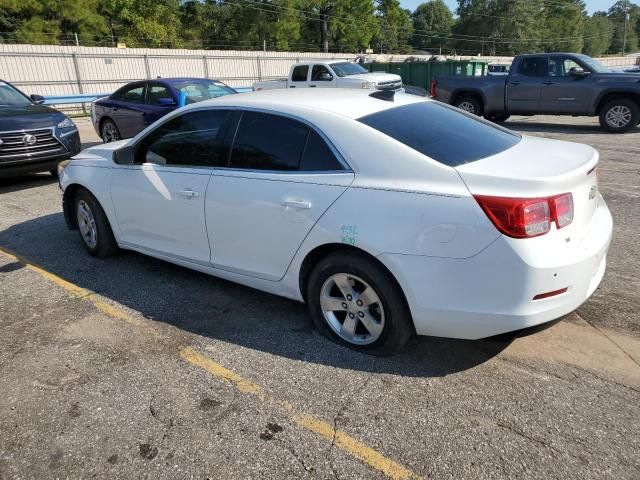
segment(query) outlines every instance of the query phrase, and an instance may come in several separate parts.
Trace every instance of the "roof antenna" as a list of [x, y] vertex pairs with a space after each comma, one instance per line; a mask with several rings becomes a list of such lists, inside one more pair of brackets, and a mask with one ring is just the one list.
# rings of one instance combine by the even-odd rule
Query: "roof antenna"
[[369, 94], [370, 97], [382, 100], [387, 101], [393, 102], [394, 100], [395, 91], [393, 90], [379, 90]]

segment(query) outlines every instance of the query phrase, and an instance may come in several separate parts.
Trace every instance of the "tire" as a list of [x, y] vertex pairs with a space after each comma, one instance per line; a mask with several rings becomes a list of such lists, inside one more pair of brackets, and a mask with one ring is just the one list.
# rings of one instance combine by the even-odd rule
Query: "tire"
[[492, 113], [494, 114], [485, 115], [485, 119], [495, 123], [499, 124], [504, 122], [510, 118], [510, 115], [503, 113]]
[[602, 108], [599, 115], [599, 121], [602, 128], [607, 131], [613, 133], [624, 133], [635, 127], [640, 121], [640, 106], [632, 100], [625, 98], [617, 98], [606, 103]]
[[[309, 278], [307, 289], [307, 301], [313, 323], [319, 332], [335, 342], [361, 352], [379, 356], [391, 355], [401, 350], [406, 344], [414, 333], [414, 329], [408, 306], [400, 288], [393, 277], [378, 263], [363, 255], [340, 252], [328, 255], [315, 266]], [[320, 301], [324, 297], [333, 299], [329, 301]]]
[[476, 97], [470, 96], [461, 96], [455, 101], [453, 105], [458, 108], [467, 112], [474, 115], [481, 116], [482, 114], [482, 105], [480, 101]]
[[76, 194], [74, 204], [74, 211], [78, 224], [78, 229], [82, 243], [87, 251], [92, 255], [101, 258], [105, 258], [114, 255], [119, 250], [107, 217], [99, 203], [91, 193], [84, 189], [80, 189]]
[[116, 124], [110, 119], [105, 119], [102, 124], [100, 131], [100, 135], [104, 143], [108, 143], [120, 140], [122, 138], [120, 134], [119, 130]]

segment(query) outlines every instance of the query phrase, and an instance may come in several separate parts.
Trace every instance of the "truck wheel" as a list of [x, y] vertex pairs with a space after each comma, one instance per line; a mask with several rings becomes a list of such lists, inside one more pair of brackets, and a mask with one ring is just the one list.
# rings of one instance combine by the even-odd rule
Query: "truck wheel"
[[613, 133], [623, 133], [628, 131], [640, 122], [640, 107], [632, 100], [625, 98], [618, 98], [608, 102], [601, 110], [599, 116], [599, 121], [602, 128], [607, 131]]
[[484, 118], [492, 122], [497, 123], [502, 123], [509, 119], [510, 115], [503, 113], [491, 113], [493, 114], [485, 115]]
[[482, 115], [482, 106], [480, 102], [477, 98], [470, 96], [461, 96], [454, 102], [454, 106], [462, 110], [475, 115], [480, 116]]

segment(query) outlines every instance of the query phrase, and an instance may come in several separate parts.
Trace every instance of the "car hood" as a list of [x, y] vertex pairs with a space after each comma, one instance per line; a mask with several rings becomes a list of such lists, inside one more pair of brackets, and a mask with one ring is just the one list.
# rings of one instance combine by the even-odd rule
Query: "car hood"
[[344, 78], [356, 79], [366, 81], [375, 81], [376, 83], [387, 82], [401, 81], [401, 77], [398, 75], [381, 72], [375, 72], [371, 73], [366, 73], [354, 75], [350, 75]]
[[107, 143], [99, 144], [85, 149], [72, 158], [73, 162], [77, 164], [83, 164], [97, 166], [100, 164], [112, 164], [113, 151], [123, 146], [129, 142], [129, 139], [128, 139]]
[[609, 72], [605, 72], [596, 74], [598, 81], [608, 80], [629, 82], [636, 83], [640, 83], [640, 77], [637, 73], [629, 72], [618, 72], [613, 71]]
[[53, 127], [65, 118], [64, 114], [47, 106], [38, 104], [31, 104], [24, 106], [0, 106], [0, 131], [8, 131], [23, 130]]

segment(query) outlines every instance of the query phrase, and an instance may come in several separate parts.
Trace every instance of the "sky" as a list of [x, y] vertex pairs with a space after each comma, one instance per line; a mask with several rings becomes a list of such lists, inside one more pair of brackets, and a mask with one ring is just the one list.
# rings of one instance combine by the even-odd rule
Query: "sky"
[[[588, 11], [590, 15], [596, 11], [605, 11], [609, 9], [615, 2], [615, 0], [585, 0]], [[401, 5], [405, 8], [414, 11], [417, 6], [427, 0], [400, 0]], [[457, 0], [444, 0], [454, 14], [457, 7]]]

